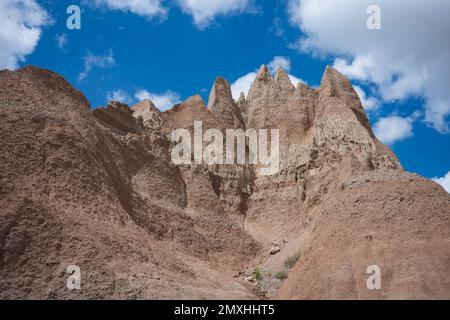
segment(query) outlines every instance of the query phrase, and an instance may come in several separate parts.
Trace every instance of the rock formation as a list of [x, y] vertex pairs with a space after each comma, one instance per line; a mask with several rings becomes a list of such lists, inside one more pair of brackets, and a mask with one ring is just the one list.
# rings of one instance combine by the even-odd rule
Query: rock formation
[[[128, 299], [189, 298], [198, 299], [221, 298], [243, 299], [260, 297], [294, 299], [327, 298], [374, 299], [409, 298], [450, 298], [450, 196], [437, 183], [404, 171], [392, 151], [376, 139], [357, 95], [346, 78], [333, 68], [327, 67], [319, 88], [313, 89], [302, 83], [294, 86], [282, 69], [273, 77], [266, 66], [262, 66], [247, 96], [234, 101], [227, 80], [216, 78], [207, 107], [200, 96], [194, 96], [162, 113], [148, 99], [132, 107], [117, 102], [91, 110], [86, 98], [56, 73], [31, 66], [14, 71], [0, 70], [0, 298], [124, 298]], [[280, 171], [272, 176], [259, 176], [254, 165], [173, 165], [170, 155], [170, 132], [178, 127], [192, 131], [195, 120], [201, 120], [204, 128], [275, 128], [280, 130]], [[68, 290], [66, 268], [75, 264], [81, 268], [81, 290]], [[376, 264], [381, 270], [381, 290], [369, 290], [366, 285], [367, 268]], [[251, 274], [257, 267], [262, 277], [257, 282]], [[281, 271], [289, 272], [287, 278], [274, 276]]]

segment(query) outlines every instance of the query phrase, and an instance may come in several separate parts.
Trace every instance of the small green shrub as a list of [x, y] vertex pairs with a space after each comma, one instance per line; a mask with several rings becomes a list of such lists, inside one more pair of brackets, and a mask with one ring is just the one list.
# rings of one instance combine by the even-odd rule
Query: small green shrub
[[275, 274], [275, 278], [280, 279], [278, 280], [283, 280], [287, 278], [288, 276], [288, 272], [286, 270], [282, 270], [284, 271], [281, 271]]
[[257, 267], [256, 267], [253, 272], [253, 275], [257, 281], [260, 281], [262, 278], [262, 272], [261, 268]]
[[289, 269], [293, 268], [299, 259], [300, 257], [300, 253], [297, 253], [285, 259], [284, 266], [288, 269]]

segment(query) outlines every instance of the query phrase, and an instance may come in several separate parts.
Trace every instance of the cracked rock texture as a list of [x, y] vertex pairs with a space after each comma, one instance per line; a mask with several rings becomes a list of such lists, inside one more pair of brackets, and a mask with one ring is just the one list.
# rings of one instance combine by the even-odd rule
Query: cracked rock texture
[[[212, 299], [254, 299], [260, 297], [290, 299], [338, 299], [450, 298], [450, 195], [434, 182], [404, 171], [392, 151], [375, 137], [357, 95], [346, 78], [329, 66], [325, 71], [320, 87], [313, 89], [302, 83], [292, 84], [287, 74], [281, 69], [273, 76], [263, 64], [246, 98], [243, 93], [237, 102], [232, 98], [229, 83], [219, 76], [214, 83], [207, 106], [198, 94], [161, 113], [150, 100], [145, 100], [131, 107], [113, 100], [108, 106], [92, 109], [84, 96], [60, 76], [48, 70], [30, 66], [14, 71], [0, 70], [0, 298], [103, 299]], [[193, 133], [194, 121], [202, 121], [203, 129], [215, 128], [225, 133], [226, 129], [271, 128], [280, 130], [280, 171], [272, 176], [258, 175], [258, 165], [213, 165], [197, 164], [177, 166], [171, 162], [170, 132], [182, 127]], [[81, 290], [68, 290], [66, 268], [77, 264], [81, 269]], [[381, 272], [381, 290], [369, 290], [366, 285], [369, 265], [379, 265]], [[251, 271], [257, 266], [263, 279], [255, 280]], [[284, 270], [289, 273], [286, 279], [277, 279], [274, 275]], [[293, 266], [286, 267], [285, 260], [296, 255]]]

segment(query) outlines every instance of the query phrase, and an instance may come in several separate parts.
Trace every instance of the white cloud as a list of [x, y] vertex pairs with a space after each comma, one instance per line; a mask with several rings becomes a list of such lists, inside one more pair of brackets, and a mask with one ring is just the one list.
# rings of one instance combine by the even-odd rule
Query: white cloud
[[374, 97], [368, 97], [365, 92], [360, 86], [354, 85], [353, 86], [354, 88], [359, 97], [364, 108], [366, 112], [376, 110], [379, 106], [379, 101]]
[[[240, 77], [235, 81], [231, 85], [231, 89], [233, 98], [237, 100], [242, 92], [247, 96], [249, 90], [257, 75], [257, 69], [244, 75]], [[275, 56], [267, 65], [270, 72], [274, 75], [279, 67], [280, 67], [288, 73], [291, 71], [291, 61], [289, 57], [279, 56]], [[306, 83], [303, 80], [291, 74], [288, 74], [291, 81], [295, 86], [299, 82]]]
[[108, 68], [112, 67], [116, 65], [113, 55], [113, 51], [109, 50], [107, 54], [103, 55], [97, 55], [90, 53], [89, 53], [85, 56], [84, 57], [84, 70], [80, 73], [78, 78], [80, 82], [81, 81], [84, 80], [88, 75], [91, 70], [95, 67], [102, 68]]
[[110, 101], [112, 100], [128, 104], [132, 102], [132, 100], [131, 98], [126, 91], [122, 90], [123, 89], [118, 89], [107, 93], [107, 100]]
[[402, 117], [394, 115], [392, 116], [380, 118], [374, 125], [374, 133], [377, 138], [384, 143], [388, 144], [392, 144], [397, 141], [400, 141], [413, 136], [413, 123], [420, 117], [420, 113], [416, 111], [415, 113], [408, 117]]
[[[291, 72], [291, 60], [289, 57], [281, 56], [275, 56], [272, 60], [268, 65], [269, 70], [274, 76], [279, 68], [281, 68], [288, 73]], [[288, 74], [289, 77], [292, 83], [295, 85], [299, 82], [303, 82], [304, 84], [304, 81], [297, 77], [291, 74]]]
[[34, 0], [0, 0], [0, 21], [1, 25], [0, 30], [0, 68], [14, 69], [18, 67], [19, 63], [25, 60], [25, 57], [33, 52], [41, 36], [42, 27], [50, 23], [49, 17], [46, 11]]
[[175, 104], [180, 103], [180, 97], [178, 93], [169, 90], [161, 94], [153, 93], [146, 90], [140, 90], [135, 93], [135, 98], [141, 101], [147, 99], [151, 100], [157, 108], [162, 111], [166, 110], [170, 108]]
[[231, 87], [232, 95], [235, 100], [239, 99], [240, 94], [242, 91], [246, 97], [247, 95], [249, 90], [256, 77], [257, 73], [258, 72], [251, 72], [239, 78], [233, 83], [232, 82]]
[[[217, 16], [225, 16], [246, 13], [253, 13], [258, 11], [254, 4], [254, 0], [174, 0], [184, 13], [192, 16], [194, 24], [200, 29], [204, 29], [211, 25]], [[169, 5], [165, 6], [162, 4], [170, 1], [158, 0], [84, 0], [84, 3], [92, 5], [96, 7], [104, 7], [113, 10], [118, 10], [133, 13], [148, 18], [153, 18], [157, 17], [161, 20], [165, 20], [168, 15], [168, 9]]]
[[375, 3], [381, 8], [381, 30], [369, 30], [366, 25], [366, 21], [369, 16], [366, 12], [367, 7], [374, 2], [370, 0], [290, 0], [288, 8], [291, 22], [299, 27], [304, 35], [296, 45], [300, 50], [324, 56], [329, 55], [336, 57], [334, 66], [351, 79], [367, 81], [375, 86], [384, 102], [391, 102], [414, 96], [422, 96], [425, 100], [425, 121], [442, 133], [450, 133], [450, 124], [447, 118], [450, 114], [450, 91], [448, 87], [450, 80], [450, 65], [448, 61], [450, 54], [450, 43], [449, 39], [450, 21], [448, 14], [450, 10], [450, 1], [446, 0], [425, 1], [421, 0], [379, 0]]
[[444, 176], [439, 178], [439, 177], [432, 178], [432, 180], [436, 182], [442, 186], [449, 194], [450, 192], [450, 171]]
[[209, 26], [214, 20], [216, 16], [221, 16], [242, 13], [252, 9], [252, 0], [177, 0], [183, 11], [193, 17], [194, 23], [198, 28], [203, 29]]
[[56, 37], [57, 44], [59, 48], [63, 49], [66, 45], [68, 41], [67, 39], [67, 35], [63, 33], [64, 34], [57, 34]]
[[115, 10], [120, 10], [120, 11], [133, 13], [147, 18], [152, 18], [157, 17], [161, 19], [165, 19], [167, 15], [167, 10], [162, 5], [160, 0], [93, 0], [93, 3], [97, 6], [105, 6], [110, 9]]
[[296, 86], [298, 82], [301, 82], [306, 84], [307, 83], [303, 80], [291, 74], [288, 75], [293, 85]]
[[278, 68], [281, 68], [287, 72], [290, 72], [291, 70], [291, 61], [289, 57], [279, 56], [275, 56], [268, 64], [269, 71], [273, 74], [275, 74]]

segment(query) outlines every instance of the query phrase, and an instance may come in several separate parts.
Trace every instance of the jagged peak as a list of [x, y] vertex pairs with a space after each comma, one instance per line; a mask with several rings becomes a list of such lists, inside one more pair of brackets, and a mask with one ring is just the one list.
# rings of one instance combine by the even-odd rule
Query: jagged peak
[[234, 101], [232, 95], [230, 85], [228, 81], [222, 77], [221, 78], [220, 76], [216, 78], [209, 96], [208, 104], [207, 108], [211, 110], [212, 110], [217, 107], [218, 103], [219, 102], [223, 102], [230, 103]]
[[131, 110], [135, 112], [152, 112], [161, 113], [161, 111], [156, 107], [152, 101], [148, 99], [145, 99], [136, 104], [131, 107]]
[[334, 80], [341, 81], [348, 81], [346, 77], [340, 72], [336, 69], [329, 65], [327, 65], [325, 69], [324, 73], [322, 77], [321, 84], [325, 83], [323, 82], [326, 81]]
[[295, 86], [293, 85], [289, 76], [280, 66], [277, 70], [276, 76], [275, 79], [276, 82], [280, 87], [283, 91], [287, 91], [291, 93], [293, 93], [295, 90]]
[[[351, 110], [359, 122], [365, 127], [372, 138], [374, 137], [369, 121], [360, 101], [359, 97], [348, 79], [344, 75], [334, 68], [328, 65], [323, 75], [321, 84], [318, 89], [319, 97], [327, 98], [331, 97], [333, 98], [337, 97], [341, 99], [344, 98], [344, 105]], [[327, 106], [332, 108], [336, 104], [328, 102]]]
[[213, 88], [218, 87], [230, 87], [229, 82], [224, 78], [220, 76], [217, 76], [214, 82], [213, 87]]
[[276, 72], [275, 80], [277, 81], [286, 80], [286, 79], [290, 81], [290, 79], [288, 75], [284, 69], [280, 67], [279, 66]]
[[337, 70], [331, 66], [327, 65], [321, 81], [321, 84], [318, 90], [319, 92], [324, 93], [331, 96], [338, 96], [349, 95], [356, 96], [356, 93], [348, 79], [341, 73]]
[[228, 81], [221, 77], [217, 77], [215, 81], [212, 89], [210, 94], [207, 108], [219, 119], [224, 123], [228, 125], [232, 125], [239, 124], [239, 127], [243, 125], [242, 117], [234, 99], [233, 98], [230, 86]]
[[267, 65], [263, 64], [260, 68], [257, 74], [255, 81], [258, 80], [267, 80], [272, 79], [272, 76]]
[[267, 87], [274, 83], [274, 80], [268, 68], [264, 63], [260, 68], [250, 88], [249, 92], [246, 99], [251, 100], [260, 97], [262, 91], [265, 91]]

